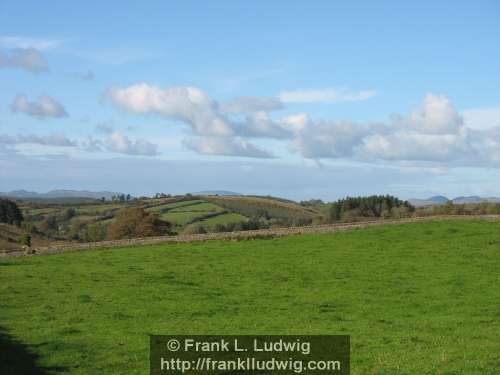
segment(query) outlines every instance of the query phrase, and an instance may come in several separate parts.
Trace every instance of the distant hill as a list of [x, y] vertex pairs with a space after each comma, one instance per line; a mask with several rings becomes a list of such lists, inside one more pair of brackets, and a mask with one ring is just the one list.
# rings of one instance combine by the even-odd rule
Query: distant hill
[[18, 190], [4, 193], [0, 191], [0, 196], [15, 198], [20, 199], [50, 199], [73, 198], [83, 198], [100, 199], [104, 197], [109, 200], [113, 196], [118, 195], [121, 193], [105, 191], [100, 191], [96, 192], [84, 190], [60, 190], [53, 190], [46, 193], [41, 193], [30, 191], [22, 190]]
[[242, 194], [235, 192], [228, 191], [222, 190], [206, 190], [208, 191], [203, 191], [192, 193], [194, 195], [198, 195], [213, 196], [217, 195], [222, 196], [238, 196], [242, 195]]
[[412, 198], [407, 201], [416, 207], [418, 207], [432, 205], [439, 205], [444, 204], [449, 200], [448, 198], [444, 196], [438, 195], [439, 196], [435, 196], [425, 199], [420, 199]]
[[472, 203], [479, 203], [483, 202], [488, 201], [488, 198], [482, 198], [478, 196], [461, 196], [453, 199], [453, 203], [459, 204]]
[[[496, 202], [500, 203], [500, 198], [496, 197], [487, 197], [485, 198], [477, 196], [462, 196], [451, 199], [454, 204], [468, 204], [475, 203], [492, 202]], [[417, 207], [433, 205], [439, 205], [446, 204], [449, 200], [447, 197], [438, 195], [439, 196], [435, 196], [425, 199], [409, 199], [408, 201], [413, 205]]]

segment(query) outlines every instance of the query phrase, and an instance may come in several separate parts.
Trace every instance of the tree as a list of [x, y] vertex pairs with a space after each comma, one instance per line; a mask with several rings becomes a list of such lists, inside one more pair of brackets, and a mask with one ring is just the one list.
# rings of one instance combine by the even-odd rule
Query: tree
[[76, 211], [75, 208], [69, 208], [64, 211], [63, 217], [65, 220], [69, 220], [75, 216], [76, 215]]
[[58, 226], [57, 224], [57, 220], [55, 216], [48, 216], [41, 222], [40, 227], [44, 232], [52, 230], [57, 230]]
[[23, 246], [31, 247], [31, 237], [29, 234], [25, 233], [24, 233], [20, 236], [19, 241], [19, 243]]
[[99, 223], [92, 223], [94, 224], [89, 224], [86, 228], [84, 235], [84, 240], [88, 242], [95, 242], [104, 240], [106, 236], [106, 228], [103, 224]]
[[14, 225], [19, 226], [24, 219], [21, 211], [15, 202], [7, 199], [0, 199], [0, 222]]
[[133, 238], [164, 235], [171, 234], [171, 223], [160, 219], [158, 215], [154, 213], [150, 213], [141, 208], [132, 208], [128, 209], [124, 209], [117, 214], [114, 221], [107, 227], [107, 238], [112, 239]]

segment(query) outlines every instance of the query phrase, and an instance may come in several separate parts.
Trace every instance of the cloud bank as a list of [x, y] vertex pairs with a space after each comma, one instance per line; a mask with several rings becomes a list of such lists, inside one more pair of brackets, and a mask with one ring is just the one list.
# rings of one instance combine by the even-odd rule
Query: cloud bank
[[273, 157], [273, 153], [252, 142], [261, 139], [274, 139], [286, 142], [290, 151], [308, 159], [343, 159], [369, 163], [426, 163], [429, 167], [456, 166], [500, 166], [500, 127], [486, 130], [475, 130], [467, 127], [461, 115], [447, 96], [430, 93], [425, 96], [421, 104], [408, 114], [395, 116], [390, 122], [376, 123], [360, 123], [345, 121], [314, 120], [306, 113], [297, 113], [282, 117], [271, 116], [271, 112], [283, 109], [284, 102], [333, 101], [363, 100], [373, 96], [376, 92], [368, 91], [354, 93], [345, 91], [327, 90], [295, 92], [283, 92], [276, 98], [241, 97], [225, 102], [219, 103], [202, 90], [192, 87], [176, 87], [163, 89], [142, 83], [123, 88], [116, 88], [109, 91], [109, 99], [119, 108], [138, 114], [156, 114], [168, 119], [174, 119], [189, 126], [192, 135], [183, 142], [186, 147], [200, 154], [266, 158]]

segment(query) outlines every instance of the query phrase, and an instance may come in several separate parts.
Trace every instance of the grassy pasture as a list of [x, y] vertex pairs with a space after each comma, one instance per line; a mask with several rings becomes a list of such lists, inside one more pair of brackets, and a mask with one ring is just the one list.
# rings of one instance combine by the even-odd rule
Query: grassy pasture
[[256, 215], [260, 212], [265, 211], [273, 217], [282, 218], [311, 218], [318, 215], [320, 213], [313, 210], [302, 206], [296, 203], [289, 201], [278, 200], [264, 197], [242, 196], [207, 196], [205, 199], [229, 210], [249, 217]]
[[217, 222], [226, 223], [237, 218], [240, 219], [236, 221], [243, 221], [247, 219], [245, 217], [237, 214], [233, 214], [212, 223], [211, 219], [216, 219], [216, 217], [209, 218], [204, 220], [203, 218], [207, 215], [221, 213], [219, 216], [226, 216], [223, 212], [225, 209], [213, 203], [200, 200], [190, 200], [188, 201], [184, 201], [166, 204], [149, 208], [149, 211], [159, 213], [161, 219], [168, 221], [181, 228], [186, 226], [193, 221], [207, 223], [207, 228], [214, 226]]
[[168, 212], [217, 212], [224, 211], [222, 210], [224, 209], [219, 206], [212, 203], [206, 202], [199, 202], [201, 203], [191, 205], [187, 205], [173, 209]]
[[186, 206], [191, 206], [197, 204], [203, 203], [203, 200], [199, 200], [195, 199], [197, 200], [191, 200], [174, 202], [172, 203], [162, 204], [148, 208], [147, 211], [154, 212], [160, 212], [165, 211], [165, 212], [178, 208]]
[[182, 227], [193, 221], [204, 216], [207, 212], [193, 211], [195, 212], [189, 211], [183, 211], [179, 212], [168, 212], [164, 214], [160, 215], [160, 218], [169, 222], [177, 226]]
[[69, 374], [148, 374], [148, 334], [351, 334], [352, 375], [437, 374], [492, 375], [500, 373], [500, 223], [470, 220], [420, 223], [379, 227], [348, 232], [235, 242], [218, 241], [94, 251], [15, 259], [0, 259], [0, 345], [5, 355], [0, 354], [0, 374], [8, 374], [6, 363], [17, 363], [26, 371], [33, 367], [58, 368]]
[[244, 222], [249, 219], [239, 214], [233, 213], [226, 213], [219, 215], [202, 220], [199, 221], [191, 225], [202, 225], [206, 229], [210, 231], [213, 230], [216, 225], [219, 224], [225, 225], [233, 223], [239, 223]]

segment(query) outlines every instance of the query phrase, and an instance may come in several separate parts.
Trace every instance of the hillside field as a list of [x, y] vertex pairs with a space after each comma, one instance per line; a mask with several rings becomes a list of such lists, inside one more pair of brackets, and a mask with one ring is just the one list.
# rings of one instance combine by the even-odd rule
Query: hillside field
[[0, 223], [0, 252], [17, 250], [21, 249], [20, 238], [23, 233], [29, 233], [34, 247], [63, 242], [90, 242], [101, 241], [107, 238], [106, 233], [109, 225], [115, 221], [115, 217], [123, 210], [134, 208], [140, 208], [155, 214], [172, 225], [171, 231], [163, 234], [177, 234], [215, 232], [310, 224], [314, 221], [321, 222], [326, 219], [324, 213], [312, 208], [302, 206], [298, 203], [270, 197], [232, 196], [192, 196], [185, 195], [160, 198], [143, 198], [126, 201], [104, 201], [84, 199], [67, 201], [63, 199], [59, 201], [47, 200], [19, 200], [17, 203], [24, 217], [21, 227]]
[[[476, 220], [462, 220], [385, 226], [332, 234], [306, 235], [244, 241], [213, 241], [104, 250], [31, 257], [0, 259], [0, 374], [19, 374], [43, 368], [49, 373], [76, 374], [148, 374], [148, 334], [351, 334], [352, 375], [434, 374], [493, 375], [500, 372], [500, 223]], [[18, 369], [9, 372], [8, 363]]]

